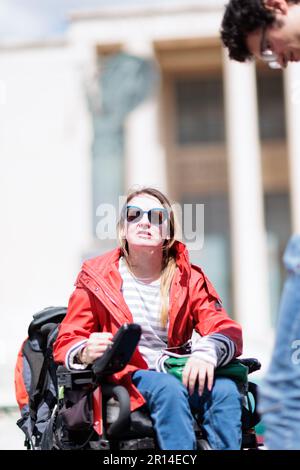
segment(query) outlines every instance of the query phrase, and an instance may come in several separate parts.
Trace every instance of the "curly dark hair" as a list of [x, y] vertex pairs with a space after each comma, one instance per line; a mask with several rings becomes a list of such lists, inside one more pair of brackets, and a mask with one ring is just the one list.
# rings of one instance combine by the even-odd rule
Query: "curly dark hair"
[[[229, 56], [230, 58], [240, 62], [244, 62], [252, 58], [252, 55], [248, 49], [246, 43], [246, 36], [251, 33], [260, 28], [263, 28], [273, 24], [275, 20], [275, 14], [264, 6], [263, 0], [230, 0], [226, 7], [221, 26], [221, 36], [223, 43], [229, 50]], [[299, 2], [297, 0], [293, 3]]]

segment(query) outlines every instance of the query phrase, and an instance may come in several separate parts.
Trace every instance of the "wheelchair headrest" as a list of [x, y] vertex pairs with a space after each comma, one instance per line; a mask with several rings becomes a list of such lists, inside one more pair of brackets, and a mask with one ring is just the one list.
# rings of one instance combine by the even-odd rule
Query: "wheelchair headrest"
[[52, 323], [58, 324], [62, 321], [66, 314], [67, 308], [65, 307], [49, 307], [40, 311], [33, 315], [33, 319], [30, 324], [28, 330], [28, 335], [31, 340], [41, 336], [41, 329], [44, 325]]

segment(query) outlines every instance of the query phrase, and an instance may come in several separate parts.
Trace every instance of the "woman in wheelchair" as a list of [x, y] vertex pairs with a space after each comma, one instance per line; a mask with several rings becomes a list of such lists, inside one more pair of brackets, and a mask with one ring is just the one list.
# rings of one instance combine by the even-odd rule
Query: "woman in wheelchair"
[[[67, 314], [60, 327], [58, 337], [54, 345], [54, 359], [70, 369], [84, 369], [102, 355], [112, 343], [112, 337], [123, 323], [138, 323], [142, 328], [141, 340], [128, 365], [122, 371], [111, 375], [110, 380], [126, 387], [129, 393], [132, 412], [146, 404], [150, 414], [159, 447], [164, 450], [196, 450], [196, 442], [192, 409], [201, 416], [203, 434], [213, 449], [241, 449], [241, 397], [235, 382], [225, 377], [214, 377], [215, 368], [226, 364], [242, 353], [242, 338], [241, 327], [227, 315], [214, 288], [201, 269], [190, 263], [186, 247], [175, 239], [175, 224], [174, 215], [170, 202], [160, 191], [150, 188], [143, 188], [130, 193], [122, 210], [118, 226], [119, 248], [85, 262], [75, 284], [76, 288], [70, 298]], [[170, 374], [156, 371], [156, 364], [164, 349], [180, 347], [192, 337], [193, 331], [198, 332], [198, 340], [192, 343], [192, 353], [184, 368], [182, 382]]]

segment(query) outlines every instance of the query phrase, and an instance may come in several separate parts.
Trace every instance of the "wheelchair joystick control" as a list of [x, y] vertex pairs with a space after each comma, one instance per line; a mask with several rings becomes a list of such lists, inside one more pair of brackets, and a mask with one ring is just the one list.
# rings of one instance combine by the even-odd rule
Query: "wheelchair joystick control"
[[125, 322], [119, 329], [112, 340], [113, 343], [111, 347], [106, 350], [103, 355], [94, 362], [92, 369], [97, 378], [107, 375], [112, 375], [112, 374], [122, 370], [129, 362], [138, 344], [141, 334], [141, 329], [140, 325], [133, 323], [129, 324]]

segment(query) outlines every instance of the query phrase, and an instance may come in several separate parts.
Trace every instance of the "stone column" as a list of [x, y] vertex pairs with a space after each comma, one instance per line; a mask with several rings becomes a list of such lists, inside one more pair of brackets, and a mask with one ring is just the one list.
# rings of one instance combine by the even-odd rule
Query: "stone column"
[[234, 303], [236, 319], [240, 322], [243, 328], [245, 345], [244, 354], [257, 356], [262, 360], [269, 357], [270, 348], [267, 344], [271, 334], [267, 257], [266, 234], [264, 223], [263, 194], [263, 188], [261, 168], [261, 156], [259, 140], [255, 66], [251, 64], [241, 64], [229, 60], [227, 55], [224, 60], [225, 108], [229, 178], [230, 208], [231, 218], [231, 233], [233, 264]]
[[[125, 129], [126, 134], [125, 141], [125, 185], [126, 189], [136, 185], [149, 185], [157, 188], [164, 192], [167, 192], [167, 182], [166, 153], [162, 142], [161, 127], [160, 97], [159, 82], [158, 85], [151, 95], [131, 112], [127, 117]], [[154, 66], [158, 66], [155, 61], [154, 52], [151, 42], [134, 41], [133, 43], [127, 43], [124, 47], [124, 52], [146, 59], [153, 60]]]
[[288, 150], [289, 166], [290, 188], [291, 213], [292, 223], [292, 228], [294, 233], [300, 233], [300, 141], [299, 137], [300, 133], [300, 125], [299, 121], [300, 111], [300, 70], [298, 65], [294, 64], [290, 64], [286, 70], [284, 75], [285, 79], [285, 86], [286, 118], [287, 132]]

